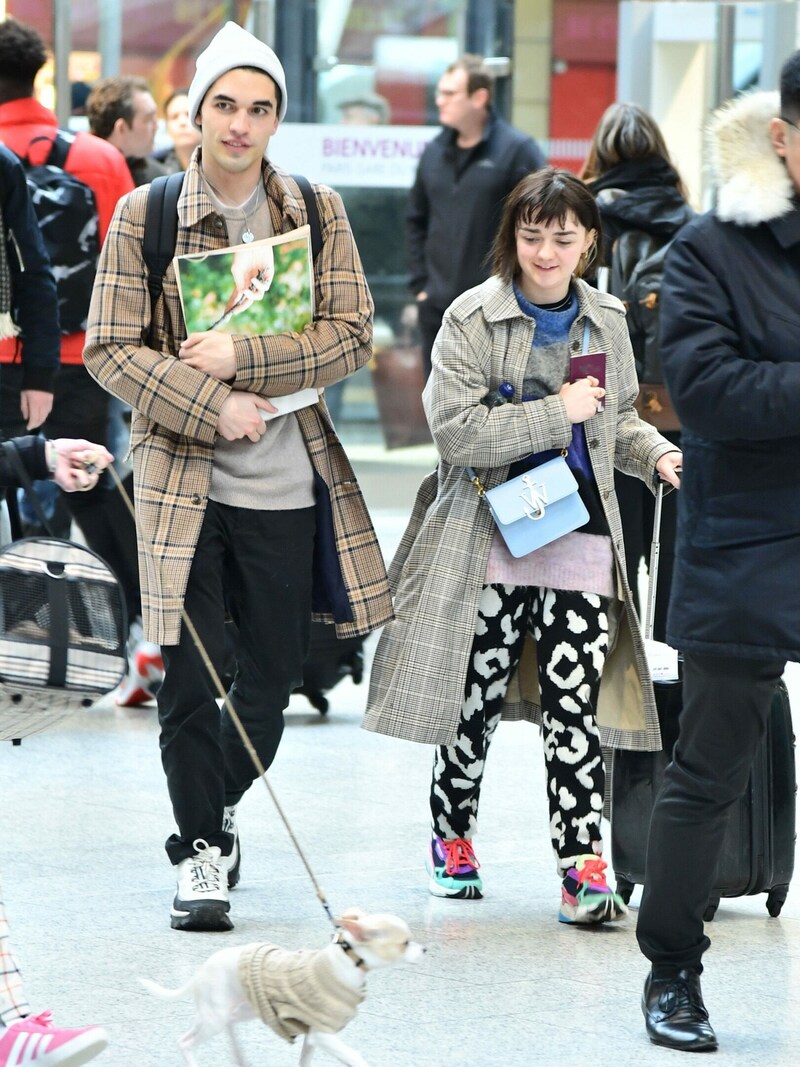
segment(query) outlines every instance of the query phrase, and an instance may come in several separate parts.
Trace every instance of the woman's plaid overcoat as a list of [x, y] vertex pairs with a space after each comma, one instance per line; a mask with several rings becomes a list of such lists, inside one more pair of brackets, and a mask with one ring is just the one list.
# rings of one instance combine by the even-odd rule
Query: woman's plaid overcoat
[[[390, 570], [396, 619], [383, 630], [371, 671], [369, 700], [364, 725], [367, 729], [420, 742], [449, 745], [455, 742], [469, 657], [494, 525], [489, 510], [465, 474], [465, 467], [473, 466], [488, 489], [506, 480], [510, 463], [528, 453], [570, 446], [572, 429], [561, 397], [488, 409], [479, 400], [507, 380], [520, 397], [533, 336], [534, 321], [521, 312], [511, 286], [494, 277], [456, 300], [447, 311], [433, 354], [433, 372], [424, 394], [426, 412], [441, 458], [438, 468], [420, 487], [414, 512]], [[614, 467], [652, 483], [658, 458], [675, 447], [639, 418], [633, 406], [638, 387], [622, 303], [578, 280], [579, 312], [569, 337], [570, 351], [580, 351], [585, 318], [590, 322], [590, 350], [607, 352], [605, 410], [584, 423], [591, 463], [611, 533], [620, 609], [600, 687], [598, 718], [604, 745], [653, 751], [661, 747], [655, 703], [640, 630], [626, 578], [622, 531], [613, 478]], [[520, 666], [511, 684], [504, 707], [504, 717], [541, 720], [534, 639], [529, 636]]]
[[[183, 599], [208, 497], [219, 413], [231, 387], [181, 362], [176, 353], [186, 335], [173, 268], [169, 266], [152, 322], [142, 246], [147, 198], [146, 185], [119, 201], [101, 256], [89, 318], [83, 361], [101, 386], [133, 406], [131, 453], [133, 457], [144, 628], [147, 639], [170, 646], [179, 640]], [[302, 333], [255, 337], [235, 336], [236, 387], [268, 397], [338, 382], [366, 363], [371, 354], [373, 304], [340, 196], [325, 186], [315, 186], [324, 245], [315, 262], [315, 318]], [[336, 619], [340, 636], [368, 633], [391, 618], [391, 602], [381, 553], [352, 468], [332, 427], [324, 402], [296, 413], [314, 469], [327, 488], [330, 505], [325, 527], [335, 539], [339, 565], [350, 608]], [[227, 247], [227, 231], [204, 190], [196, 155], [187, 172], [178, 205], [177, 255]], [[274, 233], [284, 233], [308, 222], [302, 194], [293, 179], [265, 161], [263, 177]]]

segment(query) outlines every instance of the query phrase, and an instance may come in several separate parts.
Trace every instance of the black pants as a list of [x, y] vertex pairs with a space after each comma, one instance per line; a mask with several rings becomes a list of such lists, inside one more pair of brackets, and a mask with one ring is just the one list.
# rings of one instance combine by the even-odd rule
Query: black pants
[[[217, 672], [222, 673], [225, 657], [225, 614], [228, 609], [237, 626], [236, 671], [229, 697], [265, 769], [272, 765], [283, 731], [283, 713], [293, 690], [300, 685], [309, 642], [315, 510], [263, 511], [231, 507], [209, 500], [192, 566], [184, 604]], [[231, 837], [221, 831], [224, 804], [236, 804], [258, 773], [228, 714], [217, 707], [217, 693], [185, 624], [178, 645], [162, 647], [166, 675], [158, 693], [161, 753], [178, 832], [166, 841], [167, 852], [173, 865], [195, 853], [193, 843], [198, 837], [230, 853]]]
[[418, 327], [420, 332], [423, 367], [426, 379], [431, 374], [431, 355], [434, 342], [441, 326], [444, 310], [432, 305], [429, 300], [418, 301]]
[[764, 731], [776, 685], [783, 673], [786, 661], [686, 655], [684, 661], [684, 703], [673, 760], [668, 767], [651, 818], [644, 889], [638, 918], [637, 937], [642, 952], [657, 969], [701, 968], [701, 957], [711, 942], [704, 932], [703, 916], [715, 878], [717, 864], [724, 837], [726, 811], [745, 792], [757, 748]]

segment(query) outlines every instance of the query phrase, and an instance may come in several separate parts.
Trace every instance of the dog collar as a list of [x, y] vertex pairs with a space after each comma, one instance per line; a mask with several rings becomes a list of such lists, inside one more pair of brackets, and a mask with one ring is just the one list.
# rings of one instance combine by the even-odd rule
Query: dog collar
[[349, 942], [345, 938], [343, 933], [340, 929], [334, 939], [334, 943], [338, 944], [343, 949], [344, 953], [352, 959], [357, 967], [365, 971], [369, 970], [368, 966], [362, 958], [357, 953]]

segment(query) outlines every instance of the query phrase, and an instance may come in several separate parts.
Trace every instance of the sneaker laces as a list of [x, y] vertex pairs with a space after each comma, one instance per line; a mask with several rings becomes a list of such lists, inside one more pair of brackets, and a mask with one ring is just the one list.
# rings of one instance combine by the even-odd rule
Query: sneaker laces
[[13, 1025], [24, 1024], [33, 1024], [44, 1028], [55, 1029], [55, 1025], [53, 1021], [52, 1010], [46, 1009], [36, 1015], [28, 1015], [12, 1024], [9, 1024], [9, 1030]]
[[457, 875], [460, 866], [467, 865], [476, 870], [480, 868], [480, 864], [477, 859], [470, 841], [460, 838], [450, 840], [440, 839], [445, 856], [445, 873], [449, 875]]
[[600, 857], [585, 860], [583, 865], [578, 872], [578, 886], [587, 883], [591, 886], [607, 888], [607, 881], [604, 873], [607, 867], [607, 863]]
[[193, 842], [193, 847], [197, 850], [196, 855], [192, 857], [192, 864], [190, 870], [190, 876], [192, 889], [198, 892], [218, 892], [222, 886], [222, 878], [219, 857], [203, 839], [198, 839]]

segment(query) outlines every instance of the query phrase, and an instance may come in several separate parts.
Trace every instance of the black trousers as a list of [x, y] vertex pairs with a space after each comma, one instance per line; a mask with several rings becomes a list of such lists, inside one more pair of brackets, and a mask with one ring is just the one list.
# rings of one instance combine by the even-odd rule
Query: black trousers
[[[283, 713], [293, 690], [300, 685], [309, 642], [315, 509], [264, 511], [231, 507], [209, 500], [192, 566], [184, 604], [215, 669], [222, 674], [225, 658], [225, 616], [228, 609], [237, 627], [236, 674], [228, 695], [265, 769], [269, 768], [277, 751], [284, 727]], [[195, 853], [193, 842], [199, 837], [228, 854], [232, 846], [231, 836], [221, 831], [224, 805], [236, 804], [258, 773], [227, 712], [218, 710], [216, 690], [185, 624], [178, 645], [162, 646], [165, 676], [158, 693], [161, 753], [178, 832], [167, 840], [166, 850], [173, 865]]]
[[688, 967], [702, 971], [701, 958], [711, 942], [704, 932], [703, 916], [714, 881], [725, 830], [725, 813], [745, 791], [757, 748], [765, 728], [776, 685], [783, 673], [786, 661], [684, 655], [684, 701], [676, 746], [653, 810], [649, 837], [644, 889], [638, 917], [637, 938], [642, 952], [661, 973]]
[[431, 357], [433, 345], [442, 323], [444, 309], [431, 305], [430, 300], [424, 300], [417, 303], [418, 315], [418, 325], [421, 341], [421, 351], [424, 371], [426, 379], [431, 374]]

